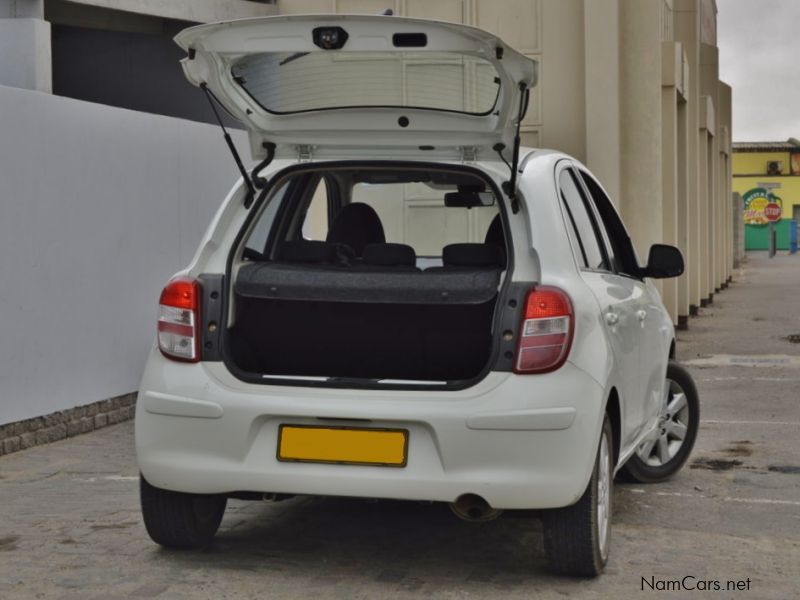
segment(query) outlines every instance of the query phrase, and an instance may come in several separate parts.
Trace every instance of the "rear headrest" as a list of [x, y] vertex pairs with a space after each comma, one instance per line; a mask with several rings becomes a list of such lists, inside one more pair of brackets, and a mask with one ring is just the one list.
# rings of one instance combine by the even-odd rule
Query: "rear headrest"
[[369, 244], [365, 246], [363, 256], [364, 263], [369, 265], [392, 266], [416, 266], [416, 255], [414, 249], [410, 246], [404, 244], [392, 243], [383, 243], [381, 244]]
[[385, 236], [383, 227], [379, 217], [372, 207], [363, 203], [351, 203], [343, 207], [336, 216], [327, 236], [327, 242], [347, 244], [352, 248], [357, 256], [362, 256], [366, 245], [372, 243], [385, 243]]
[[330, 264], [343, 264], [353, 257], [353, 250], [346, 245], [319, 241], [300, 240], [296, 241], [286, 241], [279, 246], [277, 252], [277, 260], [287, 262]]
[[443, 248], [442, 260], [444, 266], [469, 267], [501, 267], [504, 262], [504, 254], [503, 249], [494, 244], [464, 243], [449, 244]]

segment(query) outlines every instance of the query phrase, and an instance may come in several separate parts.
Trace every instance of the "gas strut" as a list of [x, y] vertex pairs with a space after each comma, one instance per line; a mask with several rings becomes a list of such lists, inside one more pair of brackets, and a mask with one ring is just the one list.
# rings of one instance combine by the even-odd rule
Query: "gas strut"
[[[249, 208], [253, 201], [255, 196], [255, 186], [244, 165], [230, 135], [224, 125], [214, 102], [219, 102], [209, 89], [206, 83], [201, 83], [200, 88], [204, 91], [217, 121], [223, 132], [223, 136], [247, 188], [244, 203], [245, 208]], [[254, 171], [254, 174], [263, 167], [261, 163]], [[274, 152], [267, 155], [270, 159], [274, 156]]]
[[519, 209], [519, 204], [516, 192], [516, 183], [519, 158], [520, 138], [520, 131], [521, 123], [527, 110], [529, 98], [529, 89], [524, 82], [520, 82], [519, 87], [521, 92], [518, 116], [515, 133], [511, 165], [502, 157], [502, 150], [506, 147], [501, 144], [497, 144], [494, 148], [503, 160], [510, 167], [510, 179], [502, 184], [502, 188], [511, 201], [511, 209], [514, 214], [518, 213]]

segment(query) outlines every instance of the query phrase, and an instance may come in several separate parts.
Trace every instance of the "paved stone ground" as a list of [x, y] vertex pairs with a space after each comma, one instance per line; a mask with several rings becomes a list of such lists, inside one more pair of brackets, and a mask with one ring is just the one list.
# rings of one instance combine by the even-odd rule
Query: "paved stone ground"
[[[635, 598], [654, 594], [642, 585], [642, 577], [664, 580], [690, 575], [703, 580], [750, 580], [749, 591], [714, 593], [663, 593], [668, 597], [793, 598], [800, 596], [800, 442], [799, 363], [764, 355], [800, 356], [800, 347], [785, 338], [800, 331], [800, 257], [781, 256], [771, 261], [756, 255], [735, 282], [679, 336], [678, 358], [701, 365], [691, 367], [701, 392], [703, 419], [696, 449], [687, 468], [668, 483], [648, 486], [617, 485], [611, 558], [606, 574], [598, 580], [580, 581], [552, 577], [543, 570], [540, 530], [536, 519], [506, 518], [480, 526], [459, 521], [443, 506], [333, 499], [299, 498], [276, 504], [231, 502], [216, 543], [204, 552], [167, 552], [149, 542], [139, 516], [131, 422], [0, 458], [0, 598], [106, 599], [111, 598], [524, 598]], [[733, 361], [725, 355], [750, 357]]]

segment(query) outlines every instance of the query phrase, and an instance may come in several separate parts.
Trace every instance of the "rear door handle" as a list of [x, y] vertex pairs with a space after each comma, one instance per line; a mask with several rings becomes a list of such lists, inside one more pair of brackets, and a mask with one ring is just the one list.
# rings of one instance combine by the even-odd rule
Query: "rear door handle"
[[619, 317], [617, 313], [611, 312], [607, 312], [605, 315], [605, 319], [607, 324], [611, 326], [613, 326], [617, 324], [619, 320]]
[[636, 312], [636, 315], [639, 320], [643, 322], [646, 318], [647, 314], [647, 310], [641, 309]]

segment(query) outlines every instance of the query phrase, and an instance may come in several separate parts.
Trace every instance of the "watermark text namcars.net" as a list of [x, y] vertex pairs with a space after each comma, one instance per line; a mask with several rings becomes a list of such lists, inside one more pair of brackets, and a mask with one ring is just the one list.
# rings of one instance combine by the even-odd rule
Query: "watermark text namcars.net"
[[641, 591], [647, 591], [750, 591], [751, 587], [751, 578], [727, 580], [702, 579], [689, 574], [681, 578], [669, 579], [659, 579], [654, 576], [646, 577], [641, 577]]

